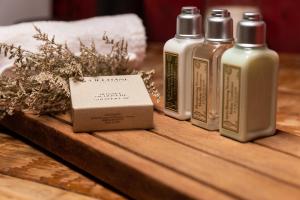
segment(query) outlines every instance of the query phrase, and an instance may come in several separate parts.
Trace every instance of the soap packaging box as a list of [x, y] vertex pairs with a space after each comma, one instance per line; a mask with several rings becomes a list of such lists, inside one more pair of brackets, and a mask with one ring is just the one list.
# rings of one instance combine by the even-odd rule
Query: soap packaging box
[[84, 77], [84, 81], [77, 81], [72, 78], [69, 79], [72, 105], [72, 119], [74, 132], [85, 132], [105, 130], [142, 129], [148, 129], [153, 128], [153, 104], [145, 85], [140, 75], [121, 75], [117, 76]]

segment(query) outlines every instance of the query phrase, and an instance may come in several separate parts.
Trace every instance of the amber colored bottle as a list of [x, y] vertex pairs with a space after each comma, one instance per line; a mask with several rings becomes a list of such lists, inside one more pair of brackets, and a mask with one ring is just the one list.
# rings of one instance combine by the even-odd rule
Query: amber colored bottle
[[210, 130], [218, 130], [219, 126], [219, 118], [220, 80], [220, 63], [221, 57], [224, 51], [233, 46], [233, 21], [228, 11], [224, 9], [215, 9], [211, 11], [211, 15], [207, 18], [206, 25], [205, 40], [203, 44], [198, 46], [194, 51], [193, 56], [193, 72], [192, 78], [193, 82], [192, 103], [192, 115], [191, 122], [195, 125]]

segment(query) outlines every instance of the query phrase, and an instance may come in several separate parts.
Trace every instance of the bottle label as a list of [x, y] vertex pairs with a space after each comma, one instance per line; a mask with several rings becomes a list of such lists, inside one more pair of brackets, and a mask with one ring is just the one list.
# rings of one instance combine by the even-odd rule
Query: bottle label
[[223, 92], [222, 97], [223, 95], [222, 108], [222, 128], [238, 133], [239, 131], [239, 124], [240, 102], [240, 95], [241, 73], [241, 69], [238, 67], [226, 64], [224, 64], [223, 67]]
[[197, 58], [193, 58], [193, 95], [192, 118], [193, 118], [202, 122], [207, 123], [207, 107], [208, 87], [208, 71], [209, 61], [205, 59]]
[[175, 112], [178, 112], [178, 54], [175, 53], [165, 52], [165, 108], [171, 110]]

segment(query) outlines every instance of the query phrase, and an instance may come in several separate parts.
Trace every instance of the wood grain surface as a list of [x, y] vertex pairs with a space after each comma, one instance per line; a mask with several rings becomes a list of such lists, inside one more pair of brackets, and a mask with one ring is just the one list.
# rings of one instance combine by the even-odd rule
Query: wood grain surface
[[95, 198], [93, 198], [74, 193], [53, 187], [26, 180], [16, 178], [0, 174], [0, 190], [1, 200], [30, 200], [34, 199], [55, 200], [59, 199], [62, 200], [95, 200]]
[[[181, 121], [168, 117], [157, 111], [154, 115], [155, 128], [151, 130], [110, 131], [87, 133], [73, 133], [71, 120], [68, 114], [56, 116], [38, 116], [19, 113], [2, 121], [2, 125], [12, 130], [79, 168], [87, 172], [98, 179], [107, 183], [133, 198], [142, 199], [300, 199], [300, 78], [300, 59], [299, 55], [280, 54], [281, 62], [279, 78], [277, 125], [277, 134], [271, 137], [259, 139], [249, 143], [240, 143], [221, 136], [216, 132], [210, 132], [192, 125], [187, 121]], [[24, 143], [15, 141], [11, 144], [12, 137], [6, 135], [0, 135], [0, 146], [4, 153], [0, 152], [0, 159], [8, 162], [0, 162], [0, 173], [62, 188], [69, 191], [78, 193], [93, 197], [111, 199], [119, 199], [124, 198], [113, 193], [85, 176], [80, 174], [36, 151], [31, 151], [23, 147]], [[161, 58], [162, 48], [161, 44], [151, 44], [148, 49], [148, 53], [143, 69], [155, 68], [157, 72], [155, 79], [157, 86], [162, 90], [162, 67]], [[161, 102], [156, 104], [156, 109], [160, 110], [162, 106]], [[15, 164], [6, 164], [11, 162]]]
[[[0, 174], [6, 175], [19, 178], [18, 180], [30, 180], [30, 181], [63, 189], [69, 191], [105, 200], [117, 200], [126, 199], [100, 184], [102, 183], [79, 173], [77, 169], [67, 167], [65, 162], [57, 161], [57, 158], [52, 158], [40, 149], [29, 145], [27, 141], [21, 141], [22, 138], [7, 130], [1, 128], [0, 131]], [[0, 200], [2, 197], [2, 192], [0, 192]]]

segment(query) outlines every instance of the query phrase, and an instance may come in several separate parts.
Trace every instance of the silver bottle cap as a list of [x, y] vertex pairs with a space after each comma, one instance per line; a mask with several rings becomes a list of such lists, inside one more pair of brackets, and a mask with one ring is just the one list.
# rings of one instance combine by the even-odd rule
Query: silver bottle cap
[[249, 48], [254, 47], [261, 47], [266, 45], [266, 26], [265, 22], [262, 20], [262, 15], [258, 13], [254, 12], [245, 12], [243, 15], [243, 20], [240, 21], [237, 26], [237, 45], [243, 47]]
[[206, 32], [205, 34], [206, 40], [216, 42], [228, 42], [233, 41], [233, 21], [228, 10], [224, 9], [214, 9], [211, 11], [211, 15], [207, 18], [206, 23]]
[[179, 38], [194, 38], [192, 39], [202, 38], [202, 17], [198, 8], [196, 7], [191, 7], [193, 6], [189, 7], [182, 7], [181, 12], [181, 14], [177, 16], [176, 36], [174, 37]]

